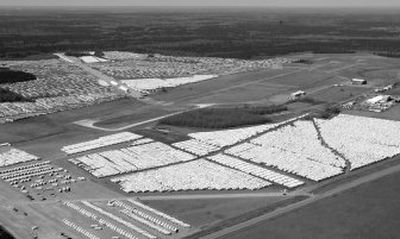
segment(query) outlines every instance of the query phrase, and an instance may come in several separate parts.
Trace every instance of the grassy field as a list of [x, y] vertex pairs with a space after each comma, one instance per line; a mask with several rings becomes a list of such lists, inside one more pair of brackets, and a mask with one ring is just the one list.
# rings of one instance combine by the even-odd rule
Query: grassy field
[[228, 199], [203, 199], [195, 200], [197, 199], [183, 200], [173, 200], [147, 201], [146, 204], [176, 216], [186, 221], [199, 228], [207, 228], [214, 224], [234, 217], [253, 210], [271, 205], [284, 199], [280, 197], [270, 197], [266, 198], [254, 198]]
[[293, 86], [283, 85], [270, 83], [268, 81], [264, 82], [258, 82], [244, 86], [235, 87], [222, 92], [207, 96], [203, 97], [195, 102], [202, 103], [210, 103], [208, 102], [217, 103], [224, 103], [228, 102], [235, 103], [257, 101], [263, 100], [267, 101], [272, 96], [276, 94], [282, 93], [288, 95], [292, 91], [296, 91], [297, 87]]
[[96, 134], [100, 133], [95, 131], [76, 126], [72, 123], [83, 119], [119, 117], [120, 115], [124, 115], [135, 112], [138, 102], [132, 99], [122, 99], [116, 101], [95, 105], [88, 107], [62, 112], [60, 112], [48, 115], [35, 117], [17, 121], [10, 124], [0, 124], [0, 142], [8, 142], [12, 143], [23, 142], [28, 142], [37, 139], [42, 139], [46, 137], [53, 137], [65, 133], [70, 133], [76, 131], [80, 132], [83, 137], [91, 137], [85, 135], [91, 132]]
[[[252, 85], [255, 83], [263, 82], [267, 82], [272, 78], [279, 77], [282, 75], [290, 74], [296, 71], [292, 69], [285, 69], [283, 70], [265, 70], [254, 72], [248, 72], [231, 75], [222, 76], [211, 80], [181, 86], [173, 89], [169, 89], [167, 94], [160, 92], [152, 96], [156, 100], [169, 102], [182, 103], [213, 103], [215, 99], [213, 97], [235, 99], [235, 101], [243, 101], [242, 97], [231, 93], [238, 88], [242, 90], [246, 90], [247, 86]], [[240, 94], [247, 98], [251, 97], [252, 94], [250, 90], [247, 94], [244, 93]], [[253, 94], [253, 99], [259, 99], [261, 95]], [[268, 92], [269, 96], [274, 93]]]
[[341, 87], [331, 87], [309, 95], [308, 97], [309, 97], [318, 101], [329, 103], [334, 103], [343, 101], [370, 91], [372, 90], [370, 88], [362, 87], [343, 86]]
[[126, 126], [135, 123], [162, 116], [173, 113], [174, 112], [170, 110], [176, 110], [174, 109], [166, 109], [161, 106], [145, 105], [140, 103], [136, 103], [133, 107], [136, 107], [136, 109], [130, 111], [126, 114], [122, 113], [118, 115], [114, 115], [107, 117], [103, 117], [100, 121], [95, 123], [94, 125], [100, 127], [110, 128], [114, 128]]
[[223, 238], [237, 239], [242, 238], [262, 239], [267, 235], [272, 238], [276, 238], [289, 239], [293, 238], [306, 239], [313, 238], [328, 239], [345, 238], [354, 239], [398, 238], [400, 231], [400, 217], [399, 213], [400, 207], [398, 200], [400, 196], [400, 173], [394, 174], [358, 187], [327, 199], [322, 200], [305, 207], [272, 220], [261, 223], [241, 231], [229, 235]]

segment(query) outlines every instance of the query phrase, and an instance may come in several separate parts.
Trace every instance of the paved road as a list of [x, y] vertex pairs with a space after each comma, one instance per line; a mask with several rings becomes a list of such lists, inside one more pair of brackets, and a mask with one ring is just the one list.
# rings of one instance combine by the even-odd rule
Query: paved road
[[180, 111], [178, 112], [177, 112], [169, 114], [154, 118], [148, 120], [142, 121], [125, 126], [117, 128], [106, 128], [95, 126], [94, 125], [94, 124], [99, 121], [95, 120], [87, 119], [74, 122], [75, 124], [86, 127], [104, 131], [112, 132], [116, 131], [120, 131], [128, 129], [142, 125], [158, 121], [165, 118], [179, 114], [180, 114], [186, 111]]
[[235, 85], [221, 89], [209, 92], [207, 95], [197, 98], [196, 99], [196, 100], [200, 100], [204, 98], [206, 98], [210, 96], [210, 93], [215, 94], [220, 94], [218, 93], [229, 91], [233, 89], [240, 88], [256, 83], [268, 81], [273, 80], [279, 78], [288, 76], [293, 75], [305, 70], [306, 69], [300, 69], [295, 71], [279, 74], [271, 77], [254, 80]]
[[[273, 192], [257, 193], [253, 193], [249, 192], [251, 193], [238, 193], [222, 194], [218, 193], [204, 194], [194, 194], [172, 195], [164, 195], [144, 196], [140, 196], [139, 199], [142, 200], [184, 200], [209, 199], [216, 199], [227, 198], [225, 199], [234, 198], [248, 198], [271, 197], [280, 197], [285, 196], [282, 192]], [[286, 195], [288, 197], [304, 195], [307, 196], [311, 196], [310, 194], [302, 192], [293, 192]]]
[[187, 110], [184, 110], [168, 114], [150, 119], [138, 122], [125, 126], [117, 128], [106, 128], [95, 126], [94, 125], [94, 124], [99, 121], [90, 119], [80, 120], [73, 123], [82, 126], [99, 130], [112, 132], [116, 131], [120, 131], [128, 129], [146, 124], [158, 121], [165, 118], [180, 114], [185, 112], [189, 112], [195, 110], [209, 107], [215, 105], [213, 104], [200, 104], [195, 107], [195, 108]]
[[86, 64], [85, 64], [80, 60], [78, 58], [70, 57], [65, 56], [63, 53], [56, 53], [55, 55], [62, 59], [79, 67], [97, 78], [99, 79], [97, 80], [102, 80], [115, 87], [119, 90], [137, 99], [141, 98], [142, 96], [140, 92], [132, 90], [128, 93], [124, 90], [122, 89], [130, 89], [127, 85], [120, 81], [104, 74], [101, 72], [97, 70], [92, 68]]

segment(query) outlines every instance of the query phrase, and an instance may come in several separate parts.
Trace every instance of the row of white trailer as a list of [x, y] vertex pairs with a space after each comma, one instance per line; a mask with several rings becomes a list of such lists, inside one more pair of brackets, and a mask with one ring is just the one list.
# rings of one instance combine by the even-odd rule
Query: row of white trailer
[[165, 220], [160, 219], [151, 215], [143, 210], [137, 208], [137, 207], [129, 205], [121, 201], [116, 201], [112, 204], [122, 208], [123, 213], [128, 215], [134, 219], [139, 221], [148, 226], [158, 231], [163, 234], [170, 235], [174, 232], [178, 232], [179, 228]]
[[159, 211], [141, 203], [131, 199], [129, 199], [130, 204], [122, 201], [112, 201], [109, 205], [116, 206], [122, 208], [121, 212], [126, 215], [127, 215], [133, 219], [139, 221], [143, 224], [148, 226], [153, 229], [163, 234], [168, 235], [179, 232], [179, 226], [184, 227], [189, 229], [190, 225]]
[[104, 210], [102, 208], [98, 207], [91, 203], [87, 201], [82, 201], [82, 204], [92, 209], [98, 213], [102, 215], [106, 216], [111, 219], [127, 227], [132, 231], [134, 231], [134, 232], [144, 236], [147, 238], [151, 239], [155, 239], [157, 238], [156, 236], [141, 228], [115, 215], [114, 214]]
[[271, 147], [264, 147], [248, 143], [244, 143], [225, 152], [231, 155], [257, 163], [272, 167], [285, 172], [296, 175], [316, 181], [320, 181], [343, 173], [343, 169], [327, 165], [311, 160], [310, 160], [299, 154]]
[[[219, 190], [242, 189], [254, 190], [266, 187], [274, 183], [289, 188], [296, 188], [305, 182], [287, 175], [291, 174], [317, 182], [342, 174], [347, 169], [353, 170], [366, 165], [391, 157], [400, 153], [400, 141], [397, 135], [400, 130], [400, 122], [341, 114], [329, 120], [313, 119], [304, 120], [304, 115], [278, 123], [210, 132], [202, 132], [189, 134], [191, 139], [169, 145], [142, 137], [138, 135], [131, 145], [123, 148], [84, 155], [73, 160], [77, 164], [83, 167], [97, 177], [113, 176], [121, 174], [125, 175], [113, 177], [111, 181], [121, 184], [121, 189], [127, 192], [158, 192], [192, 190]], [[84, 145], [92, 143], [81, 143]]]
[[8, 166], [16, 164], [40, 159], [39, 157], [21, 150], [15, 148], [11, 148], [0, 153], [0, 167]]
[[35, 99], [34, 102], [5, 102], [0, 104], [0, 123], [9, 122], [16, 120], [43, 114], [47, 114], [86, 106], [94, 104], [119, 99], [125, 95], [112, 87], [100, 85], [96, 77], [76, 66], [57, 59], [50, 60], [26, 61], [2, 61], [6, 64], [13, 70], [18, 70], [31, 73], [35, 75], [38, 79], [29, 81], [1, 84], [1, 87], [6, 88], [29, 99]]
[[73, 222], [67, 219], [63, 219], [63, 223], [67, 226], [73, 229], [84, 236], [90, 239], [99, 239], [101, 238], [97, 236], [80, 226]]
[[36, 177], [48, 174], [52, 174], [57, 173], [64, 170], [64, 169], [60, 167], [60, 168], [41, 169], [39, 169], [32, 171], [28, 173], [27, 174], [23, 173], [17, 176], [7, 177], [3, 180], [10, 183], [11, 184], [13, 184], [15, 182], [28, 180], [29, 181], [34, 177]]
[[86, 94], [72, 94], [64, 96], [59, 96], [39, 98], [32, 102], [10, 102], [0, 103], [0, 123], [4, 123], [11, 122], [16, 120], [21, 119], [32, 117], [40, 115], [44, 115], [67, 110], [79, 108], [91, 105], [98, 103], [106, 102], [118, 99], [123, 96], [113, 93], [88, 93]]
[[321, 135], [328, 144], [342, 154], [349, 162], [351, 166], [350, 170], [354, 170], [364, 166], [390, 158], [400, 153], [400, 140], [399, 136], [400, 128], [400, 121], [387, 120], [375, 118], [364, 117], [351, 115], [342, 114], [330, 120], [315, 120], [321, 132]]
[[128, 80], [123, 80], [121, 81], [129, 87], [136, 90], [143, 91], [149, 91], [164, 88], [172, 88], [177, 87], [183, 85], [199, 82], [213, 79], [214, 78], [219, 77], [216, 75], [195, 75], [191, 76], [172, 78], [168, 78], [164, 79], [156, 78], [136, 79]]
[[[114, 232], [120, 235], [130, 239], [139, 239], [139, 238], [136, 234], [132, 234], [132, 233], [115, 224], [114, 222], [109, 219], [106, 219], [82, 207], [71, 202], [64, 202], [64, 206], [65, 205], [70, 208], [73, 209], [83, 216], [87, 217], [103, 226], [107, 227], [108, 228]], [[154, 237], [150, 238], [154, 239]]]
[[208, 159], [225, 166], [239, 170], [246, 173], [266, 180], [289, 188], [294, 188], [303, 185], [304, 183], [303, 181], [271, 170], [263, 167], [258, 166], [230, 156], [222, 154], [218, 154], [207, 158]]
[[29, 164], [25, 165], [17, 166], [3, 170], [0, 171], [0, 175], [2, 176], [6, 174], [12, 173], [17, 171], [26, 170], [37, 168], [42, 166], [50, 164], [50, 161], [46, 160], [38, 163]]
[[221, 130], [215, 131], [201, 132], [191, 133], [187, 135], [194, 139], [203, 143], [215, 146], [220, 147], [220, 148], [233, 145], [239, 143], [257, 135], [268, 131], [289, 123], [294, 122], [308, 115], [309, 114], [305, 114], [297, 117], [280, 122], [279, 123], [265, 124], [255, 126], [245, 127], [234, 129]]
[[250, 60], [232, 59], [209, 57], [185, 57], [165, 56], [156, 54], [151, 56], [142, 54], [114, 53], [105, 53], [105, 58], [110, 57], [111, 62], [103, 63], [94, 63], [91, 66], [110, 76], [120, 79], [148, 79], [161, 78], [161, 79], [210, 74], [218, 75], [223, 74], [232, 74], [240, 72], [251, 71], [263, 69], [271, 69], [293, 61], [291, 59], [283, 58], [256, 60]]
[[71, 202], [67, 201], [62, 204], [77, 212], [86, 218], [90, 219], [98, 224], [93, 225], [101, 225], [95, 227], [105, 227], [123, 237], [131, 239], [145, 238], [150, 239], [157, 239], [157, 235], [172, 236], [180, 232], [181, 229], [186, 228], [190, 228], [190, 225], [159, 211], [132, 199], [128, 199], [127, 201], [112, 200], [107, 203], [111, 210], [106, 209], [98, 206], [93, 203], [87, 201], [75, 202]]
[[51, 165], [47, 164], [45, 165], [44, 165], [28, 169], [24, 170], [20, 170], [10, 173], [1, 175], [1, 179], [4, 180], [15, 178], [22, 176], [30, 175], [33, 174], [53, 169], [53, 168]]
[[216, 151], [220, 150], [220, 147], [203, 142], [199, 141], [195, 139], [189, 139], [189, 140], [173, 143], [172, 146], [194, 154], [198, 156], [204, 156]]
[[61, 150], [67, 153], [68, 154], [72, 154], [89, 151], [91, 150], [98, 149], [104, 147], [122, 143], [132, 141], [140, 138], [143, 136], [128, 132], [120, 132], [122, 133], [118, 133], [104, 136], [93, 140], [87, 141], [81, 143], [64, 146]]
[[84, 155], [71, 160], [70, 161], [76, 164], [89, 172], [96, 177], [103, 177], [126, 173], [129, 172], [133, 172], [147, 169], [191, 160], [197, 157], [196, 156], [174, 148], [164, 143], [154, 141], [147, 143], [138, 145], [134, 142], [135, 145], [113, 150], [109, 150], [91, 154]]
[[192, 161], [140, 172], [115, 177], [110, 180], [120, 184], [122, 190], [126, 192], [160, 192], [208, 190], [254, 190], [264, 188], [272, 184], [267, 181], [240, 171], [223, 166], [217, 164], [204, 159], [199, 159]]

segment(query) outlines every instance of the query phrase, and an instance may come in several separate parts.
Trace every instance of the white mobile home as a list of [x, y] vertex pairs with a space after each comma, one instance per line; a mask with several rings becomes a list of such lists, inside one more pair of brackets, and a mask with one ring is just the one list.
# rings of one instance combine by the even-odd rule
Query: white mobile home
[[357, 85], [366, 85], [367, 83], [368, 82], [364, 79], [354, 78], [352, 80], [352, 84]]

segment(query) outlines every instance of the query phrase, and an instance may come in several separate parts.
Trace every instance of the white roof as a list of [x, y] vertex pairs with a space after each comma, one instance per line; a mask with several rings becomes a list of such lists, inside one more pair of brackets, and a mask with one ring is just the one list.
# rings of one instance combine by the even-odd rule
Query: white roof
[[304, 94], [307, 92], [300, 90], [299, 91], [293, 92], [292, 95], [295, 95]]
[[101, 62], [105, 62], [108, 60], [105, 60], [105, 59], [93, 56], [83, 56], [79, 58], [86, 63], [94, 63]]
[[367, 100], [366, 102], [370, 104], [375, 104], [382, 101], [385, 101], [391, 96], [387, 95], [379, 95], [377, 96], [376, 96], [372, 98]]

